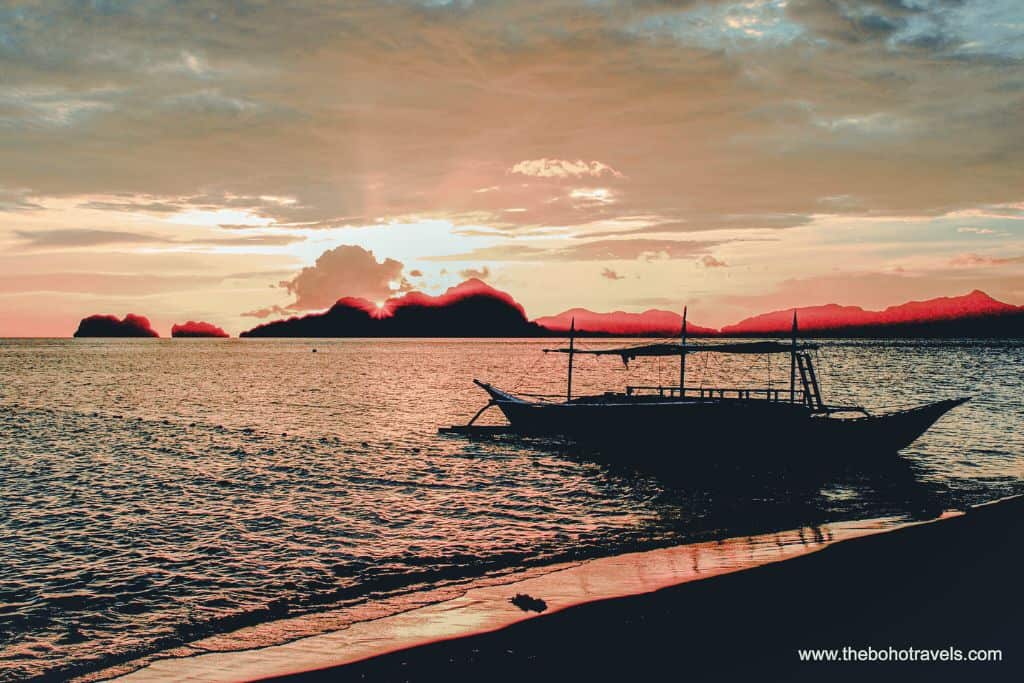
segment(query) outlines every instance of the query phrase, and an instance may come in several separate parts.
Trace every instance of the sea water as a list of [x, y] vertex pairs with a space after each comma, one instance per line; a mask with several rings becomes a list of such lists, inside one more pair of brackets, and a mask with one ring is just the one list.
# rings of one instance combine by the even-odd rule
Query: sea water
[[[339, 611], [383, 613], [469, 584], [578, 559], [843, 520], [896, 515], [914, 518], [1023, 491], [1024, 459], [1024, 345], [1016, 341], [824, 341], [818, 368], [826, 401], [878, 409], [970, 394], [972, 400], [950, 413], [900, 456], [812, 481], [729, 484], [672, 480], [596, 464], [567, 447], [508, 440], [474, 441], [436, 435], [438, 426], [465, 422], [487, 399], [471, 382], [475, 376], [507, 389], [555, 395], [565, 391], [565, 356], [540, 353], [553, 342], [532, 340], [0, 340], [0, 680], [63, 679], [257, 624]], [[688, 362], [688, 386], [788, 386], [788, 357], [699, 355]], [[633, 384], [678, 383], [678, 363], [642, 358], [627, 368], [614, 358], [578, 357], [573, 391], [598, 392]], [[686, 437], [665, 446], [665, 458], [682, 457]]]

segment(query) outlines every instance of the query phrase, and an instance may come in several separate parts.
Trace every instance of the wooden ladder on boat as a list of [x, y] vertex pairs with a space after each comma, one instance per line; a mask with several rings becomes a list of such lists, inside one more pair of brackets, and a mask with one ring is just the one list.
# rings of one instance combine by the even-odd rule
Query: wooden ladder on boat
[[806, 353], [798, 353], [796, 356], [798, 369], [800, 374], [804, 392], [804, 401], [814, 410], [822, 410], [824, 407], [816, 374], [811, 360]]

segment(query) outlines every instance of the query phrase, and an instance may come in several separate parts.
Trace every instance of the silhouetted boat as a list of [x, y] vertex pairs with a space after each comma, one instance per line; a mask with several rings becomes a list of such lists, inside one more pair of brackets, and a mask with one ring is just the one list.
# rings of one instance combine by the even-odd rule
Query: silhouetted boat
[[[792, 342], [765, 341], [687, 344], [685, 308], [682, 332], [679, 342], [651, 343], [618, 348], [576, 349], [573, 323], [567, 348], [544, 349], [569, 355], [567, 390], [564, 399], [531, 395], [518, 395], [478, 380], [473, 381], [489, 394], [491, 400], [462, 430], [473, 430], [472, 424], [488, 407], [497, 406], [506, 418], [512, 433], [535, 436], [556, 436], [599, 445], [633, 446], [654, 444], [692, 449], [695, 457], [729, 459], [733, 457], [778, 459], [780, 454], [818, 455], [826, 457], [833, 453], [891, 454], [911, 444], [944, 414], [969, 398], [956, 398], [875, 414], [860, 406], [829, 405], [823, 401], [811, 353], [819, 345], [797, 342], [797, 320], [794, 312]], [[625, 364], [636, 358], [675, 356], [680, 358], [680, 383], [676, 386], [628, 386], [624, 391], [574, 397], [572, 393], [573, 358], [578, 354], [620, 357]], [[788, 387], [718, 388], [685, 386], [686, 356], [697, 353], [736, 354], [789, 354], [790, 374]], [[633, 449], [635, 459], [666, 458], [665, 449]]]

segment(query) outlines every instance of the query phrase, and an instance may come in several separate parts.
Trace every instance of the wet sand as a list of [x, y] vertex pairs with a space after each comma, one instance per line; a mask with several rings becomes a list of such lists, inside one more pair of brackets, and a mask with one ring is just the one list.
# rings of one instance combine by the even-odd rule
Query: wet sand
[[[596, 680], [665, 677], [693, 680], [732, 680], [753, 676], [766, 680], [876, 677], [887, 674], [962, 677], [1012, 677], [1020, 672], [1020, 574], [1024, 499], [1013, 499], [935, 521], [892, 528], [897, 520], [872, 520], [689, 545], [590, 561], [510, 584], [475, 588], [458, 598], [277, 646], [157, 661], [123, 678], [134, 681], [173, 680], [230, 681], [270, 679], [294, 681], [351, 680], [558, 680], [585, 676]], [[1003, 648], [1002, 664], [800, 664], [797, 647], [847, 647]], [[523, 612], [508, 602], [519, 591], [546, 601], [544, 613]]]
[[[584, 604], [486, 633], [433, 643], [337, 667], [274, 679], [298, 683], [339, 680], [422, 681], [673, 680], [685, 681], [966, 680], [1024, 680], [1024, 497], [969, 509], [966, 514], [837, 543], [820, 550], [752, 569], [672, 586], [641, 595]], [[796, 648], [845, 648], [998, 648], [1003, 650], [1003, 662], [799, 663]]]

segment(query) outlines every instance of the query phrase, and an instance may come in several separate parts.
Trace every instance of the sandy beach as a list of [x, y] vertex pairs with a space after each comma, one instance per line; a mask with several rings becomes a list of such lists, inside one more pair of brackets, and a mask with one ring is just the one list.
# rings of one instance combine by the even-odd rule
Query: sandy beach
[[[456, 599], [277, 646], [160, 660], [116, 680], [134, 681], [357, 680], [549, 680], [577, 675], [599, 680], [670, 675], [692, 680], [733, 680], [750, 677], [777, 680], [916, 675], [956, 679], [975, 675], [1011, 679], [1020, 672], [1018, 610], [1022, 602], [1017, 582], [1021, 567], [1020, 531], [1024, 525], [1024, 500], [1017, 497], [920, 523], [874, 520], [683, 546], [590, 561], [513, 583], [471, 590]], [[1002, 649], [1002, 662], [971, 663], [800, 662], [798, 648], [843, 648]], [[544, 612], [521, 611], [508, 601], [519, 592], [544, 601]]]
[[[1020, 580], [1024, 556], [1024, 499], [1016, 498], [969, 509], [966, 514], [836, 543], [816, 552], [752, 569], [670, 587], [643, 595], [586, 604], [490, 633], [427, 645], [336, 668], [276, 679], [297, 682], [340, 680], [565, 680], [766, 680], [1019, 680], [1024, 667], [1020, 616], [1024, 601]], [[798, 648], [951, 649], [1001, 649], [1002, 662], [800, 662]]]

